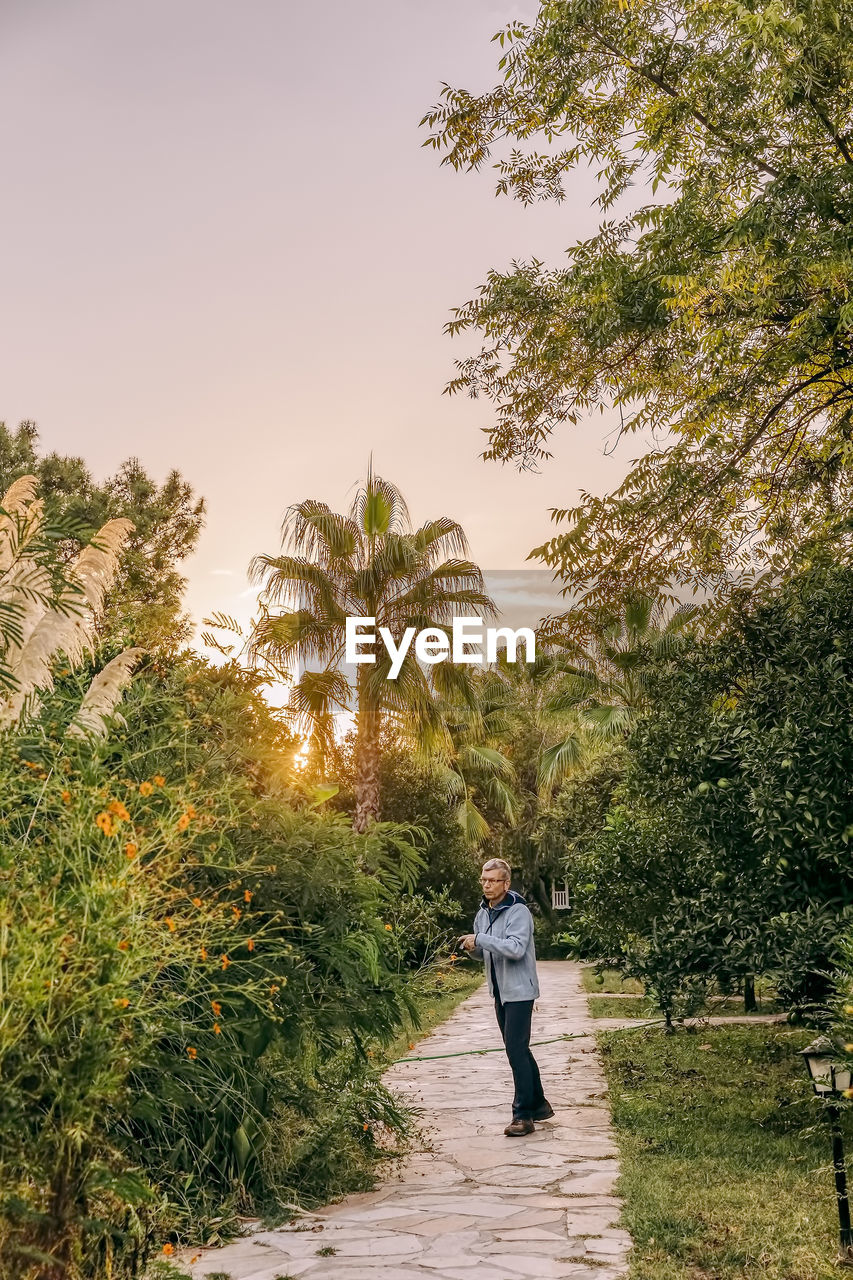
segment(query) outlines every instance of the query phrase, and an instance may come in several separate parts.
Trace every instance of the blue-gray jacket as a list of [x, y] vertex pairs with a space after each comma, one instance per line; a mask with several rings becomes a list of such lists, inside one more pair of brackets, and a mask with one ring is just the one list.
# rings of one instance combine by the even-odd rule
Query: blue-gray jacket
[[495, 995], [495, 983], [502, 1003], [536, 999], [539, 995], [533, 932], [533, 919], [523, 897], [514, 891], [509, 891], [498, 907], [490, 908], [484, 897], [474, 921], [475, 947], [472, 954], [484, 959], [490, 995]]

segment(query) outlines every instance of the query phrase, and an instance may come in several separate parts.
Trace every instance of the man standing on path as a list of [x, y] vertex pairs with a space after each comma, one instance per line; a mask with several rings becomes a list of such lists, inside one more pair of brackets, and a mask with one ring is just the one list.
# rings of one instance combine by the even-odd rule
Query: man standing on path
[[474, 933], [459, 938], [461, 948], [478, 958], [484, 958], [490, 994], [494, 996], [496, 1014], [515, 1084], [512, 1121], [504, 1131], [507, 1136], [523, 1136], [534, 1132], [534, 1122], [549, 1119], [555, 1113], [544, 1096], [538, 1066], [529, 1048], [533, 1005], [539, 994], [533, 934], [533, 920], [522, 896], [510, 889], [511, 867], [502, 859], [492, 859], [483, 864], [481, 880], [484, 896], [474, 922]]

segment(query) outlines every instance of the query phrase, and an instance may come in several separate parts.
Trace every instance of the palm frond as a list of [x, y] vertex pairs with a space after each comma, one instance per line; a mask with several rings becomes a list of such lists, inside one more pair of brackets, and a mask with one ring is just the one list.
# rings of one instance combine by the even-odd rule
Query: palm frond
[[411, 523], [408, 508], [400, 489], [374, 473], [371, 460], [368, 469], [368, 475], [365, 483], [356, 494], [350, 510], [350, 518], [356, 522], [360, 531], [370, 539], [392, 532], [398, 532]]
[[475, 773], [507, 779], [514, 778], [515, 771], [511, 761], [497, 749], [479, 743], [467, 745], [460, 749], [458, 756], [460, 767], [465, 771], [470, 770]]
[[306, 558], [325, 564], [337, 561], [348, 561], [357, 555], [361, 544], [360, 530], [355, 522], [335, 512], [326, 504], [313, 499], [308, 499], [291, 506], [286, 513], [282, 526], [282, 541], [284, 548], [303, 553]]
[[439, 517], [420, 526], [412, 535], [420, 553], [429, 553], [431, 558], [441, 556], [466, 556], [469, 549], [467, 537], [459, 523], [447, 517]]
[[629, 706], [617, 704], [606, 705], [594, 704], [584, 709], [582, 716], [592, 726], [597, 735], [603, 738], [610, 738], [622, 736], [632, 728], [637, 718], [637, 712]]
[[627, 598], [624, 607], [624, 628], [631, 642], [635, 643], [645, 635], [649, 629], [656, 602], [654, 597], [647, 595], [638, 595]]
[[490, 806], [502, 819], [509, 826], [513, 826], [517, 821], [521, 805], [520, 800], [511, 786], [505, 781], [498, 777], [493, 777], [488, 779], [483, 788], [483, 792]]
[[300, 732], [307, 735], [321, 760], [328, 754], [334, 743], [335, 712], [349, 709], [352, 696], [351, 687], [342, 673], [333, 670], [315, 671], [304, 671], [298, 682], [293, 685], [284, 711]]
[[465, 841], [469, 848], [475, 849], [479, 847], [490, 833], [489, 824], [476, 805], [470, 798], [466, 798], [457, 806], [455, 811], [457, 820], [462, 830]]
[[266, 661], [288, 670], [296, 660], [329, 661], [337, 657], [343, 647], [343, 629], [336, 623], [303, 610], [276, 614], [264, 613], [255, 621], [246, 651], [252, 661]]
[[538, 787], [543, 794], [549, 794], [559, 782], [563, 781], [581, 761], [583, 754], [583, 746], [580, 738], [572, 734], [561, 741], [548, 747], [542, 752], [537, 773]]

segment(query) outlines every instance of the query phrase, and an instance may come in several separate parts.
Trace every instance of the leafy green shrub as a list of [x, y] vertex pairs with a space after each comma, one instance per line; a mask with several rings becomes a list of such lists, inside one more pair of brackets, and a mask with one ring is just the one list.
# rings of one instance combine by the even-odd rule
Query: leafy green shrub
[[[209, 1098], [239, 1047], [240, 1026], [269, 1019], [267, 965], [243, 923], [238, 884], [227, 894], [204, 892], [197, 883], [190, 850], [210, 834], [205, 817], [181, 792], [150, 782], [109, 788], [93, 763], [69, 744], [43, 780], [35, 806], [25, 801], [30, 771], [8, 738], [3, 740], [0, 773], [23, 833], [3, 841], [0, 868], [4, 891], [0, 912], [5, 1016], [0, 1024], [0, 1177], [3, 1227], [2, 1256], [7, 1266], [39, 1265], [41, 1276], [99, 1275], [143, 1262], [158, 1219], [157, 1194], [141, 1154], [130, 1139], [135, 1126], [150, 1139], [156, 1117], [168, 1112], [170, 1091], [180, 1088]], [[219, 1005], [238, 1008], [234, 1023], [216, 1013]], [[183, 1123], [181, 1108], [173, 1108], [172, 1122]], [[170, 1147], [181, 1140], [177, 1127], [169, 1135]], [[228, 868], [239, 880], [241, 868]]]
[[816, 1025], [826, 1024], [831, 1018], [831, 1010], [835, 1000], [839, 972], [844, 970], [847, 935], [853, 913], [849, 907], [840, 911], [832, 903], [825, 906], [809, 905], [803, 911], [782, 913], [768, 921], [768, 946], [770, 970], [780, 1003], [792, 1013], [797, 1020]]
[[389, 915], [399, 970], [420, 970], [449, 955], [457, 936], [457, 930], [447, 927], [445, 920], [460, 918], [462, 911], [460, 904], [451, 898], [448, 890], [436, 892], [428, 889], [424, 892], [410, 894], [397, 898]]
[[[52, 1280], [136, 1275], [156, 1243], [211, 1235], [235, 1211], [345, 1188], [347, 1152], [369, 1149], [373, 1124], [405, 1125], [377, 1084], [362, 1044], [394, 1035], [408, 1008], [387, 916], [420, 867], [411, 830], [382, 823], [358, 837], [343, 816], [290, 808], [278, 723], [265, 709], [251, 678], [192, 660], [160, 668], [156, 662], [135, 682], [109, 738], [69, 738], [64, 731], [79, 701], [67, 671], [27, 729], [0, 738], [0, 780], [7, 802], [2, 820], [0, 930], [3, 995], [0, 1046], [0, 1270]], [[310, 1120], [284, 1158], [269, 1155], [281, 1127], [281, 1107]], [[316, 1158], [328, 1133], [334, 1134], [334, 1157]], [[355, 1185], [364, 1185], [369, 1159], [351, 1172]]]
[[[415, 886], [416, 892], [425, 896], [436, 895], [440, 924], [451, 933], [464, 931], [480, 897], [479, 874], [482, 857], [468, 847], [452, 801], [445, 786], [428, 766], [417, 759], [389, 733], [383, 738], [379, 769], [383, 819], [417, 827], [424, 834], [421, 846], [422, 862]], [[341, 786], [333, 804], [347, 812], [354, 810], [354, 780], [353, 741], [350, 737], [337, 751], [334, 758], [334, 773]]]
[[626, 779], [602, 830], [587, 853], [569, 860], [568, 872], [574, 881], [577, 931], [600, 940], [603, 958], [622, 959], [668, 1003], [679, 993], [710, 979], [729, 991], [761, 972], [771, 973], [787, 1007], [820, 1022], [832, 1000], [836, 943], [844, 935], [853, 901], [853, 875], [847, 850], [853, 833], [853, 772], [849, 729], [853, 707], [853, 569], [820, 563], [763, 596], [742, 600], [721, 637], [689, 644], [645, 673], [651, 709], [630, 738]]

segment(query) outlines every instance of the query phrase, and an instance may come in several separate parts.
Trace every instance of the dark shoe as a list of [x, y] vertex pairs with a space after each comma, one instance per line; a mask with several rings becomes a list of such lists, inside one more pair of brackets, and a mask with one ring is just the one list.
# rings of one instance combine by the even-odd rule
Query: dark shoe
[[532, 1119], [538, 1122], [547, 1120], [553, 1117], [555, 1113], [553, 1109], [549, 1103], [546, 1100], [542, 1105], [533, 1115]]
[[524, 1136], [535, 1132], [535, 1127], [532, 1120], [519, 1118], [512, 1121], [504, 1130], [505, 1135], [513, 1137], [518, 1136]]

